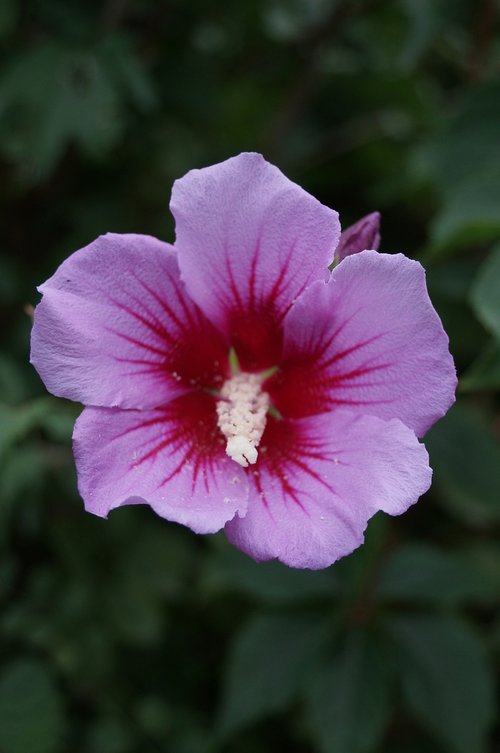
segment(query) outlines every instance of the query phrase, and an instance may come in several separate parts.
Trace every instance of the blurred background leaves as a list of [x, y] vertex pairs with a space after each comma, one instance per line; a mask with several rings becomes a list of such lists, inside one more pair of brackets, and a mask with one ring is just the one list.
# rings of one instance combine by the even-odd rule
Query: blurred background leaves
[[[500, 744], [495, 693], [500, 657], [500, 247], [500, 8], [495, 0], [246, 0], [236, 3], [171, 0], [4, 0], [0, 5], [0, 309], [0, 753], [275, 753], [494, 753]], [[71, 452], [71, 429], [79, 407], [48, 397], [28, 362], [31, 307], [38, 301], [35, 289], [70, 252], [105, 231], [152, 233], [170, 241], [174, 231], [167, 204], [172, 181], [189, 169], [215, 162], [245, 149], [258, 150], [325, 203], [339, 209], [344, 226], [375, 208], [382, 211], [382, 249], [405, 252], [426, 264], [430, 294], [448, 332], [460, 379], [458, 404], [426, 437], [435, 474], [431, 492], [401, 519], [374, 518], [363, 549], [324, 572], [294, 572], [274, 563], [258, 565], [229, 547], [222, 537], [198, 538], [138, 507], [115, 511], [107, 522], [85, 515], [78, 496]]]

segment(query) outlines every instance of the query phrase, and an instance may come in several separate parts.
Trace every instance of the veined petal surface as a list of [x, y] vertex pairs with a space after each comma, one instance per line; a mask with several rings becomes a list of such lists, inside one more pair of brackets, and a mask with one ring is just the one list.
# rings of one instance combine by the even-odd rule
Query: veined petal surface
[[80, 492], [87, 510], [105, 518], [111, 509], [127, 504], [147, 503], [162, 517], [188, 526], [198, 533], [211, 533], [219, 530], [237, 513], [245, 514], [249, 485], [243, 470], [225, 455], [225, 441], [217, 427], [214, 397], [206, 393], [192, 392], [172, 400], [161, 410], [144, 411], [98, 408], [86, 408], [76, 422], [74, 433], [74, 446]]
[[456, 384], [455, 368], [448, 347], [448, 339], [427, 294], [424, 271], [420, 264], [401, 255], [380, 254], [374, 251], [364, 251], [348, 257], [333, 271], [330, 282], [313, 284], [295, 304], [284, 322], [284, 354], [280, 371], [265, 385], [275, 405], [285, 416], [298, 417], [328, 411], [341, 406], [387, 419], [398, 418], [420, 436], [453, 404]]
[[107, 234], [70, 256], [40, 289], [44, 296], [36, 310], [32, 338], [32, 361], [50, 391], [59, 396], [97, 406], [135, 408], [155, 408], [196, 386], [217, 387], [227, 371], [227, 346], [222, 336], [189, 298], [180, 279], [176, 254], [172, 247], [149, 236]]
[[287, 178], [258, 154], [246, 153], [215, 166], [190, 172], [174, 184], [171, 206], [176, 222], [176, 245], [181, 273], [190, 295], [218, 328], [231, 338], [243, 368], [253, 371], [275, 365], [281, 350], [281, 322], [292, 303], [313, 280], [324, 279], [327, 267], [331, 263], [340, 232], [337, 212], [326, 207]]
[[385, 421], [373, 416], [362, 416], [343, 408], [333, 412], [290, 421], [270, 419], [262, 441], [258, 466], [249, 476], [252, 482], [248, 510], [244, 518], [236, 517], [225, 526], [226, 535], [232, 543], [257, 560], [278, 559], [291, 567], [319, 569], [328, 566], [360, 545], [367, 522], [379, 509], [393, 515], [401, 514], [429, 488], [431, 477], [427, 452], [413, 432], [397, 420]]

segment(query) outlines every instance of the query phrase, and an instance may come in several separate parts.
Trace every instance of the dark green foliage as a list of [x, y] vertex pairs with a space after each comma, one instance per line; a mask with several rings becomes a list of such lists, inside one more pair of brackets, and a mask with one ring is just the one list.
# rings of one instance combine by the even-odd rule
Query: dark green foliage
[[411, 712], [450, 751], [461, 753], [473, 753], [485, 750], [486, 734], [490, 727], [494, 716], [494, 698], [492, 673], [485, 659], [480, 642], [469, 628], [453, 617], [421, 615], [391, 618], [389, 628], [393, 636], [397, 654], [404, 698]]
[[382, 739], [391, 714], [391, 699], [390, 668], [385, 648], [381, 642], [366, 629], [356, 628], [343, 640], [332, 658], [326, 660], [311, 682], [306, 695], [306, 711], [312, 736], [317, 739], [319, 751], [340, 753], [363, 753], [377, 749]]
[[489, 426], [487, 416], [483, 415], [468, 405], [456, 403], [444, 419], [432, 428], [427, 437], [427, 444], [435, 472], [435, 487], [441, 489], [440, 500], [449, 507], [450, 513], [478, 526], [484, 527], [500, 519], [500, 446]]
[[487, 259], [481, 266], [471, 293], [472, 304], [478, 317], [487, 329], [495, 336], [500, 339], [500, 298], [499, 294], [500, 284], [500, 245], [497, 245], [491, 252]]
[[13, 662], [4, 666], [0, 675], [0, 748], [7, 753], [56, 753], [63, 749], [64, 721], [61, 696], [56, 687], [51, 672], [42, 664], [35, 660], [26, 659]]
[[335, 634], [334, 626], [322, 616], [314, 613], [304, 615], [285, 614], [281, 615], [268, 614], [258, 616], [248, 623], [239, 635], [228, 656], [228, 669], [225, 681], [225, 693], [223, 697], [219, 727], [223, 736], [261, 717], [286, 709], [307, 684], [308, 679], [314, 674], [318, 660], [322, 655], [329, 640], [333, 641]]
[[[500, 63], [498, 3], [488, 0], [212, 0], [104, 0], [1, 0], [0, 5], [0, 481], [0, 753], [494, 753], [500, 744], [493, 691], [500, 655], [500, 251]], [[115, 511], [107, 522], [87, 515], [78, 497], [71, 450], [71, 429], [80, 408], [48, 396], [28, 362], [31, 306], [39, 300], [35, 289], [69, 253], [105, 231], [150, 233], [172, 241], [174, 228], [167, 207], [172, 181], [191, 168], [213, 163], [245, 149], [257, 149], [325, 203], [338, 209], [344, 225], [377, 208], [382, 212], [382, 250], [404, 252], [425, 262], [431, 296], [449, 334], [460, 377], [458, 404], [426, 437], [435, 476], [430, 494], [400, 519], [377, 516], [370, 524], [365, 547], [323, 573], [295, 572], [274, 563], [258, 565], [231, 548], [221, 536], [200, 538], [138, 507]]]

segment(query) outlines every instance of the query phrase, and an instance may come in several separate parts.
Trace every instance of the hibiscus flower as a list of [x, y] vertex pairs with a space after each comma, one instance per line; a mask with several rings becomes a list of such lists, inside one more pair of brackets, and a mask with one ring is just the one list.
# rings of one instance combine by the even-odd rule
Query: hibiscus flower
[[[174, 185], [171, 206], [176, 222], [175, 246], [144, 235], [105, 235], [70, 256], [40, 289], [44, 297], [36, 309], [32, 340], [32, 361], [51, 393], [86, 405], [74, 428], [74, 447], [80, 490], [87, 510], [102, 517], [124, 504], [147, 503], [160, 515], [202, 534], [224, 529], [229, 541], [257, 560], [277, 559], [294, 567], [324, 568], [361, 544], [368, 519], [380, 510], [393, 515], [401, 514], [429, 488], [431, 476], [426, 450], [418, 439], [453, 404], [456, 379], [446, 335], [426, 292], [424, 268], [404, 256], [378, 253], [378, 214], [370, 215], [341, 236], [337, 213], [321, 204], [257, 154], [243, 154], [212, 167], [191, 171]], [[337, 246], [336, 267], [328, 272]]]

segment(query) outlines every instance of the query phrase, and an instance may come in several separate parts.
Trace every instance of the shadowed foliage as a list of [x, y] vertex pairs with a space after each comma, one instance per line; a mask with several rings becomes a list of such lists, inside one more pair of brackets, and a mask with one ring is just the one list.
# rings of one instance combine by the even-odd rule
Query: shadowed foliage
[[[498, 4], [491, 0], [212, 0], [103, 0], [2, 0], [0, 7], [0, 461], [0, 753], [272, 753], [492, 753], [500, 746], [493, 690], [500, 660], [500, 249], [500, 61]], [[86, 514], [77, 493], [70, 438], [78, 406], [49, 396], [28, 362], [31, 308], [40, 300], [35, 290], [68, 254], [106, 231], [147, 233], [172, 242], [174, 225], [167, 209], [171, 184], [189, 169], [214, 163], [244, 150], [258, 150], [313, 195], [338, 210], [344, 227], [375, 210], [381, 211], [381, 251], [404, 252], [425, 264], [430, 295], [447, 330], [460, 378], [458, 403], [426, 436], [435, 478], [430, 492], [402, 518], [374, 517], [363, 548], [323, 572], [294, 571], [272, 562], [260, 566], [230, 547], [222, 536], [198, 537], [138, 506], [114, 511], [106, 522]]]

